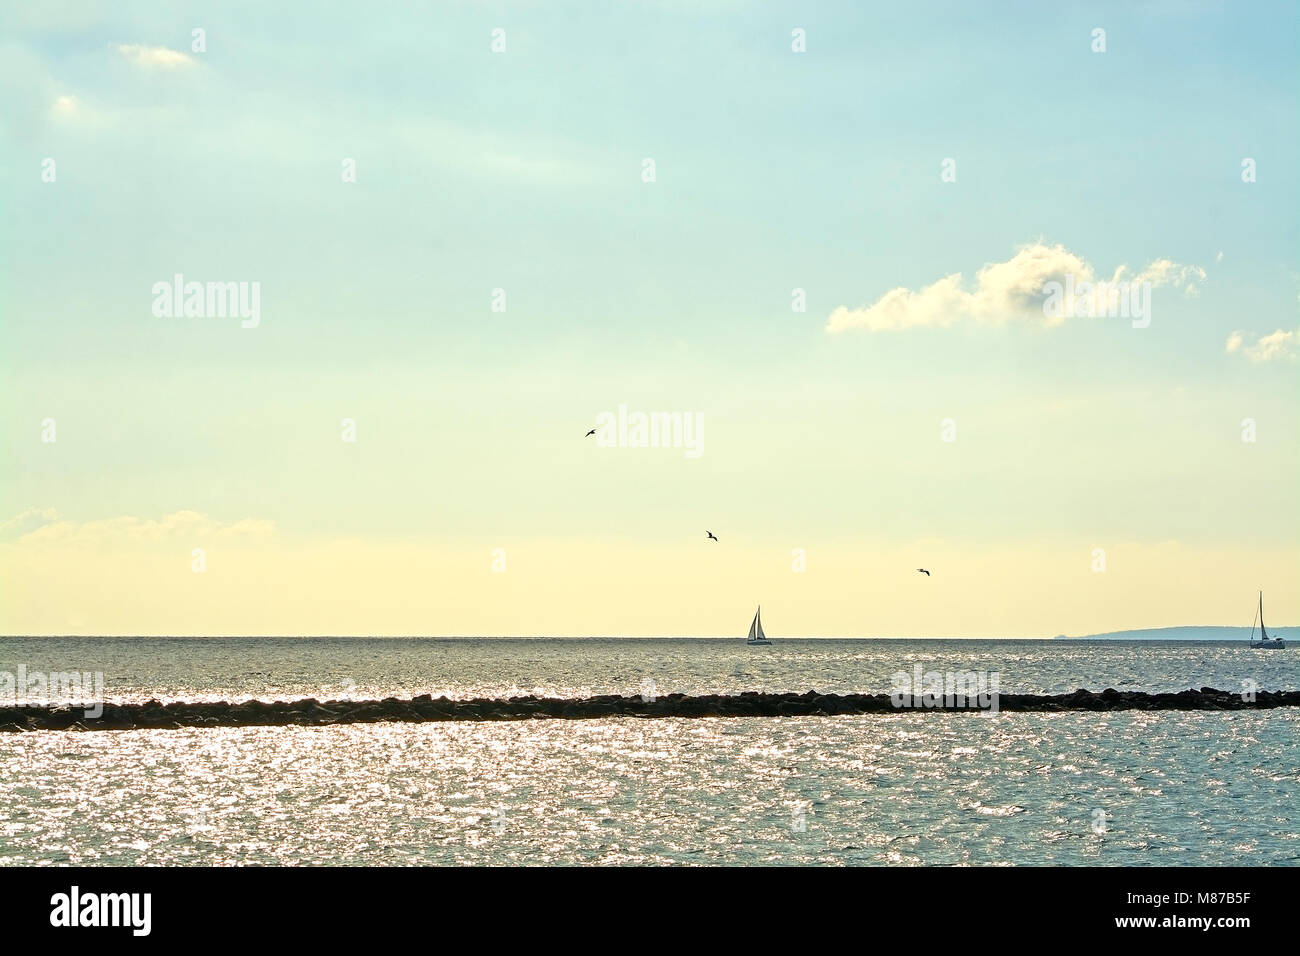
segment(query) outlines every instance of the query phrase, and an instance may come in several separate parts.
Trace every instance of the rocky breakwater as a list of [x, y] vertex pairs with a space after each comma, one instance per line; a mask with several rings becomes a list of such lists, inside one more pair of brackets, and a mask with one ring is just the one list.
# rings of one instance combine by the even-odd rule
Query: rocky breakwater
[[914, 706], [898, 707], [890, 695], [748, 692], [731, 695], [665, 695], [652, 698], [610, 695], [574, 699], [527, 697], [457, 700], [423, 695], [410, 699], [261, 701], [104, 704], [101, 716], [90, 718], [82, 707], [54, 706], [0, 706], [0, 731], [165, 729], [189, 727], [323, 725], [347, 723], [505, 720], [688, 717], [784, 717], [871, 714], [884, 715], [916, 712], [969, 713], [993, 710], [1007, 712], [1254, 710], [1300, 706], [1300, 691], [1258, 692], [1249, 700], [1241, 694], [1206, 687], [1173, 693], [1122, 692], [1110, 688], [1097, 693], [1083, 689], [1060, 695], [999, 694], [993, 702], [965, 697], [918, 699]]

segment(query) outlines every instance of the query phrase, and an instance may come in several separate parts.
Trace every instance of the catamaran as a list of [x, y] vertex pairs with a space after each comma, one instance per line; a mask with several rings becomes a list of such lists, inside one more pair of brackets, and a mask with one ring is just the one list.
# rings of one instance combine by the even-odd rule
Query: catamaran
[[1252, 628], [1249, 646], [1253, 648], [1266, 648], [1270, 649], [1285, 648], [1285, 644], [1281, 637], [1276, 636], [1270, 639], [1265, 629], [1263, 617], [1262, 602], [1262, 591], [1260, 591], [1257, 616], [1261, 637], [1258, 641], [1254, 639], [1254, 622]]
[[763, 631], [761, 620], [761, 607], [760, 605], [751, 624], [746, 642], [750, 646], [770, 646], [772, 642], [767, 639]]

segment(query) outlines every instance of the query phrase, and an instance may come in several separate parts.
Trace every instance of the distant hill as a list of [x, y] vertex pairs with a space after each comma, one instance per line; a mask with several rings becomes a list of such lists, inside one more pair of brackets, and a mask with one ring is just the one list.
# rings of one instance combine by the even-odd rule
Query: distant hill
[[[1154, 640], [1199, 641], [1247, 640], [1251, 631], [1251, 627], [1229, 626], [1178, 626], [1172, 627], [1138, 629], [1074, 636], [1058, 635], [1056, 639], [1072, 640], [1079, 639], [1104, 640]], [[1285, 626], [1275, 628], [1269, 625], [1270, 637], [1276, 633], [1289, 640], [1293, 636], [1300, 639], [1294, 628]]]

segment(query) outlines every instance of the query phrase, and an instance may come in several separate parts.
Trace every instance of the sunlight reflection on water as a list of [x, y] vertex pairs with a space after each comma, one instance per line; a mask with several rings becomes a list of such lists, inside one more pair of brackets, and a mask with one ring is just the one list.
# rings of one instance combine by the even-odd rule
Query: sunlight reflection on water
[[923, 668], [999, 672], [1003, 693], [1063, 693], [1077, 688], [1172, 691], [1208, 686], [1238, 691], [1246, 680], [1266, 690], [1300, 689], [1300, 655], [1253, 652], [1242, 643], [986, 640], [777, 640], [770, 648], [748, 648], [739, 640], [592, 638], [588, 639], [224, 638], [4, 638], [0, 640], [0, 671], [15, 671], [20, 662], [29, 670], [103, 672], [107, 699], [115, 701], [289, 699], [373, 699], [429, 693], [455, 698], [531, 695], [564, 697], [641, 693], [645, 681], [653, 680], [657, 694], [764, 691], [889, 692], [891, 673]]
[[0, 863], [95, 864], [524, 864], [567, 863], [1156, 864], [1295, 863], [1300, 860], [1300, 811], [1293, 800], [1300, 780], [1300, 713], [1284, 710], [1261, 713], [1002, 714], [994, 717], [927, 714], [824, 718], [471, 722], [0, 735]]

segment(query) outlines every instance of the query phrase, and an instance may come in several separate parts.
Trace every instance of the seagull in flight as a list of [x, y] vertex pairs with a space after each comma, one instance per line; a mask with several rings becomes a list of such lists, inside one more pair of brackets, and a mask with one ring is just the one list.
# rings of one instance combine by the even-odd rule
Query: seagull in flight
[[596, 434], [596, 429], [592, 428], [594, 429], [589, 430], [584, 437], [589, 437], [592, 435]]
[[707, 538], [717, 541], [717, 537], [710, 531], [706, 531]]
[[918, 572], [926, 574], [928, 576], [926, 577], [931, 576], [929, 571], [925, 569], [921, 568], [919, 568], [915, 570], [919, 571]]

